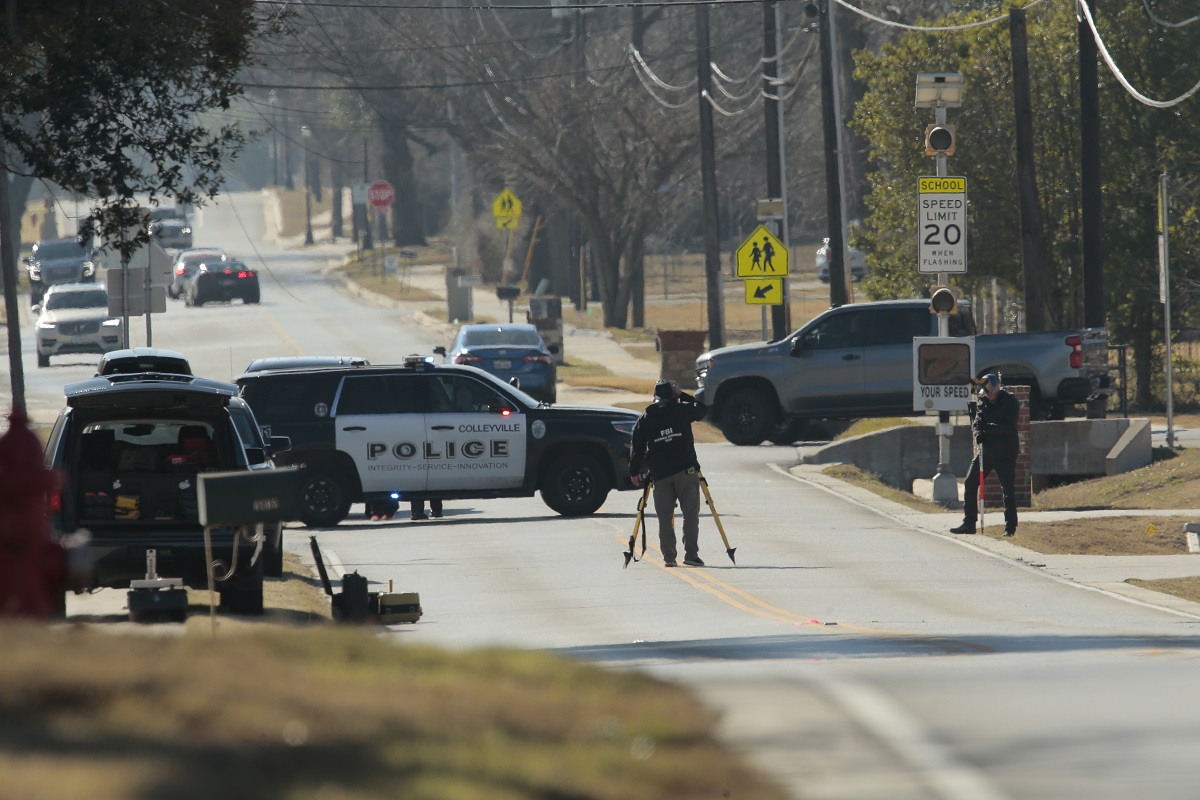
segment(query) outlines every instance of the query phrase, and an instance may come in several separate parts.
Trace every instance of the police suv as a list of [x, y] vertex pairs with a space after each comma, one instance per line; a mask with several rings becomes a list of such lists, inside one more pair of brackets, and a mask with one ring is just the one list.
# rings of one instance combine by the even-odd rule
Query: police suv
[[418, 355], [396, 366], [358, 365], [258, 371], [241, 375], [236, 382], [268, 435], [290, 436], [292, 449], [276, 461], [303, 466], [302, 519], [308, 527], [334, 526], [346, 518], [352, 503], [384, 504], [421, 499], [475, 499], [530, 496], [539, 491], [548, 507], [565, 516], [590, 515], [600, 508], [611, 489], [633, 489], [627, 472], [631, 437], [638, 415], [622, 409], [546, 405], [478, 368], [462, 365], [436, 364]]

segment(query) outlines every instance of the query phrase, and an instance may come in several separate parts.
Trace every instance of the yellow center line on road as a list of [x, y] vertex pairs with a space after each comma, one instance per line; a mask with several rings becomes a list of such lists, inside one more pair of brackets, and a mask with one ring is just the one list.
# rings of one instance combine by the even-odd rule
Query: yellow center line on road
[[[901, 631], [873, 628], [852, 623], [838, 622], [827, 623], [815, 618], [778, 608], [743, 590], [722, 581], [702, 569], [684, 568], [667, 568], [662, 561], [649, 561], [644, 558], [642, 560], [711, 595], [731, 606], [762, 618], [798, 626], [831, 627], [836, 625], [838, 629], [865, 635], [931, 646], [949, 653], [989, 653], [994, 651], [991, 647], [973, 642], [945, 637], [935, 637]], [[646, 547], [661, 556], [661, 550], [648, 543]], [[628, 538], [616, 537], [624, 544], [628, 544]]]
[[258, 308], [259, 313], [263, 316], [271, 327], [290, 349], [294, 350], [293, 355], [304, 355], [304, 349], [299, 342], [286, 333], [272, 315], [260, 305]]

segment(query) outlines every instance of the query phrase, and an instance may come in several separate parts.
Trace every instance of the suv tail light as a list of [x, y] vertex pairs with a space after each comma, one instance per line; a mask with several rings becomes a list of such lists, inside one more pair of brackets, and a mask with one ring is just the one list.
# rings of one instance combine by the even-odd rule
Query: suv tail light
[[527, 363], [535, 363], [548, 364], [552, 361], [549, 356], [538, 354], [540, 355], [531, 355], [522, 357], [520, 361]]
[[62, 511], [62, 495], [61, 490], [56, 490], [49, 493], [47, 497], [47, 511], [52, 514], [59, 513]]
[[1083, 365], [1083, 357], [1082, 338], [1078, 336], [1069, 336], [1065, 339], [1065, 343], [1072, 348], [1069, 358], [1069, 366], [1072, 368], [1081, 368]]
[[175, 274], [181, 276], [185, 274], [185, 266], [178, 266], [175, 270]]
[[484, 358], [467, 353], [460, 353], [455, 356], [453, 360], [455, 364], [460, 364], [469, 365], [482, 363]]

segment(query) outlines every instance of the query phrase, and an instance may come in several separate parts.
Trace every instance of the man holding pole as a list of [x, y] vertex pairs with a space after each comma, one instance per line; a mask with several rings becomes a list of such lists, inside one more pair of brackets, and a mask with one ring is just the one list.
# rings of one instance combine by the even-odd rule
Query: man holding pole
[[990, 472], [994, 471], [1002, 487], [1005, 522], [1004, 536], [1014, 536], [1017, 526], [1017, 509], [1014, 485], [1017, 459], [1019, 451], [1018, 426], [1020, 406], [1016, 396], [1001, 388], [999, 376], [989, 373], [980, 382], [981, 399], [972, 424], [976, 450], [964, 482], [964, 518], [963, 523], [949, 531], [956, 534], [975, 534], [979, 509], [979, 491], [982, 480]]
[[680, 389], [674, 382], [662, 380], [656, 384], [654, 392], [655, 399], [638, 420], [634, 429], [630, 461], [630, 474], [635, 485], [640, 486], [648, 473], [653, 485], [654, 506], [658, 519], [660, 546], [666, 567], [676, 567], [677, 547], [673, 524], [675, 506], [679, 505], [683, 518], [684, 563], [689, 566], [704, 567], [698, 553], [698, 542], [701, 481], [691, 425], [705, 416], [706, 406]]

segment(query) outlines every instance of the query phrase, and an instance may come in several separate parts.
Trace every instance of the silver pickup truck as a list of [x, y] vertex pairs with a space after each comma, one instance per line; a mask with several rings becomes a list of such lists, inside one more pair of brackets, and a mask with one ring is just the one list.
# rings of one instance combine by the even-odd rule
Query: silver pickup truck
[[[698, 397], [710, 407], [709, 420], [718, 426], [730, 443], [755, 446], [766, 440], [786, 444], [801, 438], [809, 420], [912, 415], [912, 338], [937, 335], [937, 319], [926, 300], [901, 300], [852, 304], [830, 309], [780, 341], [732, 346], [709, 351], [696, 358]], [[1035, 419], [1061, 419], [1067, 407], [1110, 393], [1107, 332], [1103, 329], [1012, 334], [976, 335], [969, 302], [960, 301], [957, 314], [949, 316], [950, 336], [975, 336], [976, 374], [999, 373], [1006, 385], [1031, 385], [1031, 410]]]

